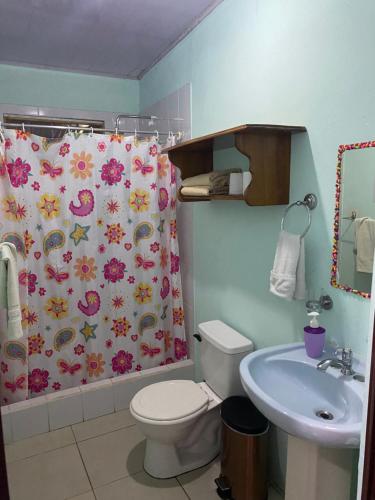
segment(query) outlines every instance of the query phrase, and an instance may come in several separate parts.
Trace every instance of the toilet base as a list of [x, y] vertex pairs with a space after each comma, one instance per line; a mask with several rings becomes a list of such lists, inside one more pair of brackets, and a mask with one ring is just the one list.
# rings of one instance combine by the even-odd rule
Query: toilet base
[[213, 409], [203, 416], [197, 423], [192, 433], [182, 442], [174, 444], [164, 444], [152, 439], [147, 438], [144, 462], [144, 468], [147, 473], [153, 477], [161, 479], [171, 478], [198, 468], [210, 463], [219, 453], [221, 440], [221, 425], [219, 414], [219, 407]]
[[199, 468], [206, 465], [216, 458], [219, 454], [219, 446], [203, 457], [199, 457], [199, 459], [194, 460], [194, 456], [190, 458], [193, 459], [184, 464], [180, 462], [179, 457], [174, 446], [163, 445], [147, 440], [144, 464], [144, 470], [151, 476], [158, 479], [168, 479]]

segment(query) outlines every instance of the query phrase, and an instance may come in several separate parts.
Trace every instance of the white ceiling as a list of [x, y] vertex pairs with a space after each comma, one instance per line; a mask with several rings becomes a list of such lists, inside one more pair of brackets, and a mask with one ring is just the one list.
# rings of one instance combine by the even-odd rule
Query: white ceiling
[[149, 69], [210, 12], [223, 0], [0, 0], [0, 62], [4, 63], [100, 74], [128, 78], [139, 78]]

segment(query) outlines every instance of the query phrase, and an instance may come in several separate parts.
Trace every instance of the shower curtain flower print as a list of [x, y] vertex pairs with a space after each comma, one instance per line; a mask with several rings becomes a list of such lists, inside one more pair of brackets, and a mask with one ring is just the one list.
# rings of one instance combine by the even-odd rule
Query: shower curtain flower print
[[[18, 253], [18, 267], [24, 337], [17, 341], [1, 339], [0, 364], [1, 403], [6, 404], [98, 380], [171, 363], [187, 357], [176, 223], [176, 181], [174, 169], [154, 139], [139, 141], [132, 137], [83, 134], [67, 134], [59, 141], [50, 141], [35, 135], [8, 130], [0, 154], [0, 241], [14, 242]], [[0, 310], [0, 331], [6, 332], [6, 314]]]

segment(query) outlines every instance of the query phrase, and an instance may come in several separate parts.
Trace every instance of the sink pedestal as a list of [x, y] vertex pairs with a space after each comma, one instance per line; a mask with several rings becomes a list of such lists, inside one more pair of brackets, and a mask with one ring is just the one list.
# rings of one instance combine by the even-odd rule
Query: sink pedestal
[[285, 500], [349, 500], [350, 498], [352, 467], [354, 455], [354, 450], [349, 448], [324, 448], [313, 442], [302, 439], [289, 435], [288, 440], [287, 466]]

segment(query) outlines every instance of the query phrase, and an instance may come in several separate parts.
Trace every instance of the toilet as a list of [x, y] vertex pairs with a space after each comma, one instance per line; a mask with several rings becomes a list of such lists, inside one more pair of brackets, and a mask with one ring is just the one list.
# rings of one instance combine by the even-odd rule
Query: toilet
[[170, 478], [205, 465], [218, 455], [220, 447], [220, 403], [229, 396], [245, 394], [241, 384], [239, 373], [239, 365], [242, 358], [255, 349], [252, 342], [221, 321], [215, 320], [202, 323], [198, 326], [199, 334], [195, 336], [200, 340], [200, 361], [204, 382], [198, 383], [191, 380], [169, 380], [150, 385], [140, 390], [133, 398], [130, 405], [130, 410], [146, 439], [146, 446], [144, 462], [144, 469], [154, 478]]

